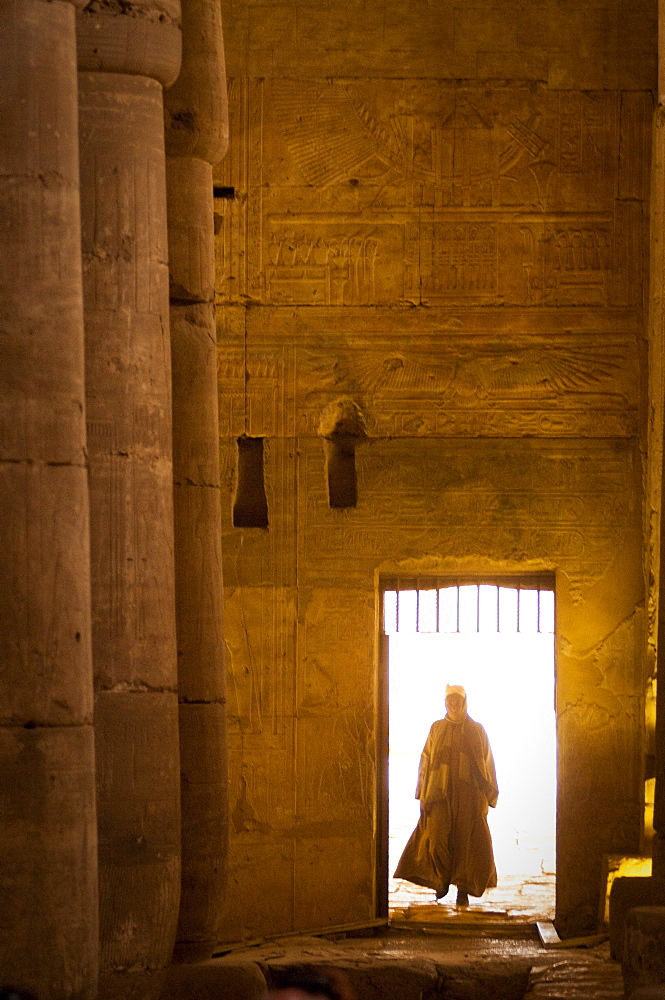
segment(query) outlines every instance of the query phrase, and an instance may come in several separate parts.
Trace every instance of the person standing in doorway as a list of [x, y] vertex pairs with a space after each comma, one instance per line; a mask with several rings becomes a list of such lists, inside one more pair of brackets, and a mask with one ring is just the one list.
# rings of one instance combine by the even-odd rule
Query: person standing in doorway
[[457, 887], [457, 906], [467, 906], [470, 896], [479, 897], [488, 889], [498, 885], [490, 832], [487, 821], [488, 807], [496, 807], [498, 792], [494, 762], [487, 735], [482, 725], [468, 716], [465, 688], [458, 685], [447, 685], [445, 698], [446, 716], [432, 724], [421, 758], [416, 796], [420, 801], [420, 819], [403, 852], [394, 876], [433, 889], [438, 901], [446, 896], [451, 884]]

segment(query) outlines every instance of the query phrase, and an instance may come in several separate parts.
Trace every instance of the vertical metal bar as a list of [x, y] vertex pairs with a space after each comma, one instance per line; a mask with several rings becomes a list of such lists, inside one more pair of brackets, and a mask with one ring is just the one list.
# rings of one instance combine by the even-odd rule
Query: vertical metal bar
[[537, 593], [537, 632], [540, 633], [541, 631], [541, 590], [539, 586]]
[[399, 620], [400, 616], [399, 603], [399, 596], [400, 592], [399, 587], [399, 579], [396, 585], [396, 614], [395, 629], [397, 634], [399, 631], [399, 626], [400, 622]]
[[389, 911], [389, 858], [388, 854], [389, 834], [389, 637], [384, 635], [380, 638], [379, 657], [379, 673], [377, 687], [377, 767], [378, 771], [376, 784], [377, 798], [376, 806], [377, 812], [375, 851], [376, 862], [375, 913], [376, 918], [387, 918]]
[[420, 630], [420, 624], [419, 620], [420, 610], [420, 593], [419, 582], [417, 579], [416, 584], [416, 632], [418, 633]]
[[479, 633], [480, 631], [480, 586], [478, 583], [476, 586], [477, 591], [476, 598], [476, 632]]
[[459, 633], [460, 615], [460, 589], [458, 584], [456, 587], [456, 632]]
[[517, 590], [517, 632], [520, 633], [520, 591], [521, 589], [518, 583]]
[[500, 589], [497, 585], [496, 590], [496, 627], [497, 633], [500, 633]]
[[440, 589], [437, 584], [436, 593], [436, 632], [439, 633], [440, 631]]

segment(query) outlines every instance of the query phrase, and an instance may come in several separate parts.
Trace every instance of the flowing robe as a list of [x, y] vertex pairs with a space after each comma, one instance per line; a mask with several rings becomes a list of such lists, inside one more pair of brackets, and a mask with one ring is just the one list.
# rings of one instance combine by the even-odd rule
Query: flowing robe
[[497, 883], [490, 831], [487, 822], [488, 806], [494, 807], [499, 797], [494, 762], [486, 732], [481, 725], [466, 715], [455, 723], [447, 717], [433, 723], [421, 757], [416, 797], [421, 803], [420, 819], [404, 850], [395, 872], [395, 876], [435, 890], [438, 896], [445, 895], [451, 883], [472, 896], [481, 896], [485, 889], [495, 887]]

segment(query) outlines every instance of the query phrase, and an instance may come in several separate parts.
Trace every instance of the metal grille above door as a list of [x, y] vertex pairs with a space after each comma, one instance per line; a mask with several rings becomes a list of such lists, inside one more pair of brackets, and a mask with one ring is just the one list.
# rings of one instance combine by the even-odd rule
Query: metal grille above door
[[383, 601], [383, 630], [385, 634], [406, 633], [459, 633], [484, 632], [513, 633], [517, 632], [534, 633], [554, 631], [554, 578], [552, 574], [515, 577], [395, 577], [382, 579]]

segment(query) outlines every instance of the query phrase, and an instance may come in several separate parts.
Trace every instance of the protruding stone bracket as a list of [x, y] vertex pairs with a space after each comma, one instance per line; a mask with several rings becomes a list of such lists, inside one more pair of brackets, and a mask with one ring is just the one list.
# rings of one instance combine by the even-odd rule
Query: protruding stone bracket
[[360, 407], [352, 399], [341, 399], [329, 405], [322, 413], [318, 432], [324, 437], [324, 449], [326, 461], [327, 485], [329, 506], [336, 509], [355, 508], [357, 503], [357, 482], [355, 458], [356, 445], [367, 438], [365, 423]]

